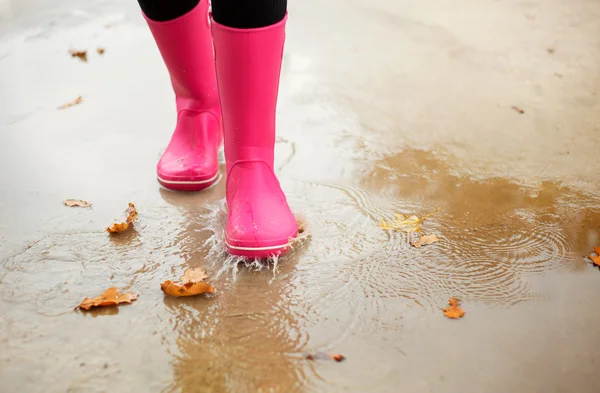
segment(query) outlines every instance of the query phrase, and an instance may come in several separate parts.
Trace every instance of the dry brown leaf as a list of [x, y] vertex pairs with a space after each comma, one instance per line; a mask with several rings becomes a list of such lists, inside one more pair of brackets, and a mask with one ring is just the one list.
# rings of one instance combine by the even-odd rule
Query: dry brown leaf
[[524, 114], [525, 112], [524, 110], [516, 106], [511, 106], [511, 108], [520, 114]]
[[182, 297], [193, 296], [198, 295], [204, 293], [214, 293], [214, 288], [208, 284], [204, 282], [190, 283], [192, 282], [185, 283], [173, 282], [168, 280], [161, 284], [161, 289], [166, 295], [174, 297]]
[[83, 200], [67, 199], [63, 201], [65, 205], [71, 207], [90, 207], [93, 205]]
[[126, 221], [128, 224], [132, 224], [135, 219], [138, 215], [135, 205], [133, 203], [129, 203], [128, 205], [128, 209], [126, 210], [127, 216]]
[[100, 47], [98, 48], [96, 49], [98, 50], [96, 50], [99, 55], [103, 55], [105, 51], [105, 49]]
[[600, 267], [600, 248], [599, 246], [595, 246], [594, 249], [594, 253], [598, 254], [596, 255], [598, 256], [594, 256], [590, 254], [589, 257], [596, 266]]
[[298, 228], [298, 234], [303, 234], [305, 231], [305, 224], [302, 222], [297, 222]]
[[78, 105], [83, 102], [83, 99], [81, 95], [74, 100], [67, 103], [57, 108], [60, 110], [66, 109], [71, 107], [74, 106]]
[[73, 50], [72, 48], [69, 52], [73, 58], [77, 57], [78, 58], [82, 61], [85, 62], [87, 62], [87, 51], [83, 50], [85, 51]]
[[465, 315], [465, 311], [461, 308], [459, 307], [460, 303], [458, 300], [453, 297], [449, 299], [449, 307], [443, 310], [445, 316], [451, 319], [457, 319], [462, 317]]
[[411, 242], [410, 244], [416, 248], [420, 248], [421, 246], [431, 244], [440, 241], [440, 239], [435, 235], [425, 235], [421, 237], [421, 239], [417, 242]]
[[123, 232], [127, 230], [129, 226], [126, 222], [122, 222], [120, 223], [114, 223], [108, 227], [106, 229], [107, 232], [112, 233], [118, 233]]
[[189, 283], [195, 283], [200, 282], [208, 278], [208, 276], [204, 270], [197, 268], [188, 268], [181, 277], [180, 279], [184, 284]]
[[96, 298], [91, 299], [86, 297], [81, 303], [78, 307], [79, 308], [86, 311], [93, 307], [101, 307], [117, 305], [125, 303], [129, 304], [138, 298], [138, 295], [131, 293], [120, 293], [119, 289], [115, 287], [111, 287], [105, 291], [102, 295]]
[[118, 223], [114, 223], [105, 229], [110, 233], [118, 233], [123, 232], [128, 229], [138, 215], [134, 204], [129, 203], [129, 207], [126, 211], [127, 216], [125, 222]]
[[334, 360], [337, 362], [341, 362], [345, 360], [344, 356], [340, 354], [333, 354], [322, 352], [317, 352], [313, 354], [307, 354], [306, 353], [305, 358], [309, 360]]
[[420, 232], [422, 223], [425, 219], [430, 217], [440, 210], [437, 208], [436, 210], [420, 218], [414, 215], [410, 216], [399, 214], [395, 214], [395, 220], [389, 222], [385, 220], [381, 219], [379, 225], [383, 230], [403, 231], [407, 233], [414, 232]]

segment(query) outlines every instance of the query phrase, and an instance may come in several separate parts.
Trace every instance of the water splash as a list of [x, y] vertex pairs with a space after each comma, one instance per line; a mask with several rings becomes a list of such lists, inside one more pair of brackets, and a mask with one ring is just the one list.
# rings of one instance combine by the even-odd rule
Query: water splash
[[275, 279], [277, 274], [279, 265], [281, 259], [285, 259], [298, 252], [310, 237], [310, 226], [306, 218], [305, 212], [299, 212], [295, 215], [299, 228], [299, 233], [297, 237], [290, 242], [290, 249], [285, 256], [271, 256], [266, 259], [248, 259], [244, 257], [236, 256], [232, 255], [227, 252], [225, 232], [227, 217], [227, 208], [225, 198], [216, 202], [208, 203], [203, 206], [204, 212], [201, 217], [205, 223], [206, 230], [212, 233], [205, 242], [204, 246], [208, 249], [207, 260], [212, 261], [213, 267], [217, 272], [214, 277], [217, 278], [226, 274], [230, 274], [235, 282], [241, 266], [252, 271], [259, 271], [268, 270], [272, 271]]

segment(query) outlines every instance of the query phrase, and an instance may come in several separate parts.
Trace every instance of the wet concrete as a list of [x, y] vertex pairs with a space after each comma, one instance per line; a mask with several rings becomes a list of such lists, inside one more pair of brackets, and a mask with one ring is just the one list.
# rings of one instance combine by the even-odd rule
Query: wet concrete
[[[383, 0], [292, 3], [279, 102], [277, 171], [294, 210], [304, 217], [310, 236], [293, 254], [264, 269], [232, 265], [222, 253], [218, 239], [224, 182], [201, 194], [173, 193], [159, 188], [153, 168], [174, 124], [174, 108], [167, 73], [134, 1], [0, 1], [0, 190], [0, 391], [5, 392], [401, 392], [600, 392], [599, 273], [584, 258], [600, 240], [600, 101], [600, 4], [592, 1], [510, 1], [416, 2]], [[218, 293], [213, 296], [181, 300], [164, 298], [159, 284], [191, 266], [206, 268]], [[424, 223], [423, 232], [437, 234], [443, 241], [419, 250], [407, 245], [418, 236], [383, 232], [376, 223], [396, 212], [423, 215], [440, 206], [440, 211]], [[141, 294], [133, 305], [83, 314], [71, 310], [85, 297], [98, 294], [111, 285]], [[132, 201], [141, 214], [133, 232], [112, 238], [102, 231]], [[451, 295], [461, 298], [468, 315], [459, 321], [446, 320], [440, 311]], [[314, 351], [341, 353], [348, 359], [344, 363], [307, 361], [302, 354]], [[61, 205], [64, 198], [82, 198], [94, 203], [93, 209], [70, 209]], [[69, 57], [68, 49], [88, 49], [88, 63]], [[55, 108], [81, 95], [83, 104], [60, 112]], [[97, 47], [107, 48], [103, 57], [94, 51]]]

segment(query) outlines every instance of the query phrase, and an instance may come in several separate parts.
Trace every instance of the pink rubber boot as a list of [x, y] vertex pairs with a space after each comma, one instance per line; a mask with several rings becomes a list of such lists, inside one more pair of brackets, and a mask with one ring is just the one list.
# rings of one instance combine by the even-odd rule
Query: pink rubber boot
[[185, 191], [197, 191], [212, 186], [220, 179], [219, 168], [218, 151], [223, 141], [221, 121], [221, 112], [216, 79], [210, 28], [208, 16], [208, 0], [202, 0], [195, 8], [186, 14], [171, 21], [159, 22], [151, 20], [144, 15], [169, 72], [175, 96], [178, 116], [176, 127], [170, 142], [157, 165], [158, 180], [166, 188]]
[[274, 171], [275, 122], [279, 80], [285, 35], [285, 19], [275, 25], [254, 29], [236, 29], [221, 25], [213, 20], [212, 27], [219, 90], [223, 112], [227, 177], [226, 189], [228, 210], [226, 233], [227, 246], [231, 254], [251, 258], [260, 258], [281, 254], [289, 249], [290, 240], [297, 236], [298, 227]]

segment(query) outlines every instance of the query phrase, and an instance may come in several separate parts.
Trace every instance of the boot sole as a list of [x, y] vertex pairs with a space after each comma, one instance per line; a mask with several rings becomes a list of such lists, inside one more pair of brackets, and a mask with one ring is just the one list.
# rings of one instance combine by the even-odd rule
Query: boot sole
[[158, 182], [163, 186], [168, 189], [179, 191], [198, 191], [207, 189], [214, 186], [220, 181], [222, 177], [219, 171], [215, 176], [209, 179], [204, 180], [192, 181], [181, 181], [165, 180], [158, 176], [157, 177]]
[[240, 256], [248, 258], [266, 258], [272, 256], [279, 256], [285, 253], [289, 250], [290, 246], [290, 242], [280, 245], [260, 247], [251, 247], [233, 246], [226, 242], [229, 253], [236, 256]]

